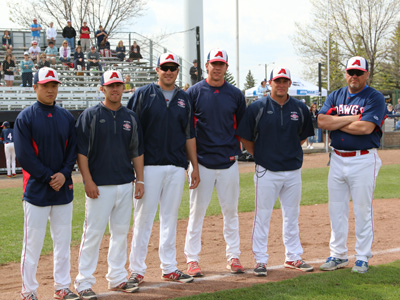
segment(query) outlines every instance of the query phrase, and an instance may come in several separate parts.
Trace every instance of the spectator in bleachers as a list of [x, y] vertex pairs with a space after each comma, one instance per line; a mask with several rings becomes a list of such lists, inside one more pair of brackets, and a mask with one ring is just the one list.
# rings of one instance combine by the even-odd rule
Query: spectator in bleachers
[[100, 71], [102, 71], [102, 66], [100, 60], [100, 56], [98, 52], [96, 50], [95, 46], [91, 46], [91, 51], [87, 53], [87, 70], [90, 70], [91, 67], [95, 67], [99, 68]]
[[86, 21], [83, 21], [83, 25], [80, 29], [80, 42], [82, 49], [83, 52], [86, 52], [90, 50], [90, 33], [91, 33]]
[[7, 49], [11, 48], [12, 50], [12, 40], [10, 34], [8, 30], [5, 30], [3, 35], [2, 40], [3, 48], [7, 50]]
[[41, 25], [37, 23], [37, 19], [35, 18], [33, 18], [33, 24], [30, 25], [31, 35], [31, 40], [33, 41], [37, 41], [39, 47], [40, 43], [40, 32], [42, 29]]
[[138, 43], [135, 41], [134, 41], [132, 46], [131, 47], [129, 57], [130, 61], [137, 60], [139, 63], [139, 60], [143, 58], [140, 52], [140, 46], [136, 44]]
[[77, 66], [80, 65], [84, 71], [85, 67], [84, 54], [82, 51], [82, 46], [80, 45], [78, 45], [74, 54], [74, 69], [76, 70], [78, 69]]
[[56, 41], [57, 32], [56, 30], [53, 26], [53, 22], [50, 22], [49, 26], [51, 27], [47, 28], [46, 33], [47, 44], [49, 45], [50, 41], [54, 43], [55, 45]]
[[67, 42], [70, 49], [74, 49], [75, 47], [75, 42], [76, 32], [74, 28], [73, 28], [71, 24], [71, 20], [67, 20], [67, 25], [68, 26], [64, 27], [62, 35]]
[[50, 62], [46, 60], [46, 54], [44, 53], [43, 52], [40, 56], [40, 60], [37, 67], [38, 70], [44, 67], [50, 67]]
[[15, 67], [16, 67], [15, 62], [12, 58], [12, 54], [6, 54], [6, 57], [2, 65], [4, 74], [4, 79], [6, 83], [6, 86], [9, 87], [13, 86], [14, 77], [14, 73]]
[[108, 37], [105, 37], [100, 44], [99, 48], [99, 52], [102, 57], [111, 57], [110, 43], [108, 41]]
[[32, 41], [31, 46], [28, 51], [32, 60], [34, 63], [38, 63], [40, 59], [40, 54], [41, 50], [39, 46], [38, 48], [38, 42], [36, 41]]
[[124, 89], [123, 93], [134, 93], [135, 91], [135, 89], [133, 83], [132, 84], [130, 75], [126, 75], [125, 78], [124, 85]]
[[50, 61], [53, 66], [56, 62], [56, 58], [59, 52], [58, 51], [57, 47], [55, 46], [53, 41], [49, 41], [48, 47], [45, 50], [46, 56], [48, 61]]
[[184, 91], [186, 92], [189, 88], [190, 87], [189, 83], [186, 83], [183, 88]]
[[71, 59], [71, 49], [68, 45], [68, 44], [67, 40], [64, 40], [62, 45], [59, 50], [60, 60], [63, 63], [69, 63]]
[[101, 24], [98, 31], [96, 31], [95, 35], [97, 39], [97, 45], [100, 50], [100, 45], [104, 38], [108, 37], [108, 34], [107, 33], [103, 28]]
[[400, 114], [400, 97], [398, 100], [398, 104], [395, 105], [394, 108], [396, 114]]
[[32, 82], [33, 68], [34, 64], [33, 64], [32, 60], [30, 60], [29, 54], [28, 52], [24, 52], [24, 61], [23, 59], [20, 63], [20, 67], [22, 80], [22, 86], [25, 87], [32, 87]]
[[14, 50], [10, 48], [6, 50], [6, 55], [9, 54], [11, 54], [12, 58], [12, 61], [13, 59], [16, 63], [16, 59], [12, 52]]
[[123, 61], [125, 58], [126, 47], [123, 45], [123, 41], [121, 40], [120, 40], [116, 48], [116, 54], [120, 61]]

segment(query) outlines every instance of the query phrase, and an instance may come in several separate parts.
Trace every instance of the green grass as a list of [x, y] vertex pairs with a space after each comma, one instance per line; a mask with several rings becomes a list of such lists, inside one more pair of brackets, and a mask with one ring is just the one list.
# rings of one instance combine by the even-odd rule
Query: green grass
[[[0, 264], [20, 260], [22, 246], [24, 217], [21, 198], [22, 192], [20, 188], [1, 189], [0, 202], [1, 209], [0, 214], [1, 233], [0, 238]], [[302, 205], [310, 205], [324, 203], [328, 202], [327, 182], [328, 168], [317, 168], [315, 169], [306, 169], [302, 170], [303, 189], [302, 192]], [[378, 178], [374, 198], [378, 199], [383, 198], [398, 198], [397, 182], [400, 177], [400, 168], [396, 165], [388, 165], [381, 168]], [[82, 184], [74, 184], [74, 208], [72, 226], [72, 245], [79, 244], [81, 237], [85, 211], [84, 189]], [[239, 211], [244, 212], [254, 211], [254, 192], [253, 173], [240, 174], [240, 188]], [[182, 202], [179, 212], [179, 219], [187, 219], [189, 210], [189, 194], [187, 184], [183, 193]], [[219, 203], [215, 191], [214, 192], [207, 213], [208, 216], [221, 214]], [[52, 252], [52, 241], [48, 230], [42, 252], [43, 255]], [[274, 206], [279, 209], [279, 200]], [[155, 219], [158, 221], [158, 214]]]
[[214, 300], [219, 299], [229, 300], [240, 299], [244, 300], [251, 299], [257, 299], [280, 300], [286, 299], [295, 300], [305, 299], [326, 300], [332, 299], [351, 300], [360, 299], [365, 300], [388, 299], [399, 299], [400, 277], [400, 260], [390, 264], [371, 267], [367, 274], [357, 274], [351, 273], [351, 268], [329, 272], [314, 274], [309, 274], [288, 280], [255, 285], [249, 288], [242, 288], [238, 289], [221, 291], [214, 293], [206, 293], [190, 297], [177, 298], [182, 300], [187, 299], [193, 300], [200, 299]]

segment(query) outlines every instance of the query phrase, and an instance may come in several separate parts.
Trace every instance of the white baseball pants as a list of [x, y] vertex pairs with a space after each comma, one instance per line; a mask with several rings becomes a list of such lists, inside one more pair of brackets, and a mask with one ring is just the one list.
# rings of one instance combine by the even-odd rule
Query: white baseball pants
[[301, 169], [290, 171], [283, 171], [275, 172], [267, 170], [261, 166], [257, 165], [254, 177], [255, 187], [255, 216], [253, 226], [253, 235], [252, 246], [255, 259], [257, 263], [268, 263], [269, 256], [267, 252], [268, 241], [270, 221], [274, 205], [278, 197], [280, 201], [283, 220], [282, 236], [285, 247], [285, 257], [286, 261], [295, 261], [300, 259], [303, 252], [299, 236], [299, 227], [298, 222], [300, 207], [302, 185], [301, 176]]
[[5, 144], [4, 148], [6, 160], [7, 174], [8, 176], [14, 174], [16, 174], [16, 156], [14, 147], [14, 143], [8, 143], [6, 144]]
[[376, 149], [371, 149], [369, 154], [359, 155], [352, 157], [342, 157], [333, 152], [331, 158], [330, 169], [328, 179], [329, 201], [329, 212], [331, 224], [330, 256], [342, 259], [347, 259], [348, 255], [347, 241], [348, 235], [348, 225], [349, 203], [351, 197], [353, 201], [353, 206], [355, 218], [355, 227], [356, 243], [355, 248], [357, 260], [368, 261], [372, 256], [371, 250], [373, 239], [373, 219], [372, 200], [377, 176], [382, 163], [377, 153]]
[[145, 193], [142, 199], [134, 199], [134, 220], [133, 235], [130, 256], [130, 271], [144, 276], [147, 268], [145, 261], [148, 250], [148, 246], [155, 215], [159, 204], [160, 204], [159, 216], [160, 222], [159, 254], [161, 263], [160, 267], [165, 275], [177, 270], [176, 251], [176, 231], [179, 207], [181, 202], [185, 178], [185, 168], [169, 165], [167, 166], [145, 166], [144, 171]]
[[39, 285], [36, 279], [37, 268], [46, 232], [47, 221], [49, 220], [51, 236], [53, 241], [54, 257], [53, 269], [54, 285], [55, 290], [61, 289], [69, 287], [71, 283], [70, 272], [70, 252], [71, 230], [72, 213], [73, 207], [72, 202], [65, 205], [58, 205], [41, 207], [33, 205], [26, 201], [23, 201], [24, 217], [24, 236], [21, 260], [22, 290], [20, 295], [26, 296], [33, 292], [36, 293]]
[[127, 235], [129, 231], [130, 223], [132, 212], [132, 200], [133, 192], [132, 183], [118, 185], [98, 186], [100, 195], [97, 199], [93, 199], [86, 196], [86, 213], [78, 262], [79, 268], [79, 273], [76, 278], [75, 283], [75, 288], [78, 292], [90, 288], [95, 284], [96, 280], [93, 274], [97, 267], [100, 245], [108, 222], [109, 223], [110, 241], [108, 255], [107, 259], [108, 263], [108, 272], [106, 278], [110, 289], [126, 281], [128, 273], [125, 267], [127, 256]]
[[[204, 218], [209, 205], [214, 187], [216, 188], [217, 193], [223, 216], [223, 233], [226, 244], [226, 257], [228, 261], [233, 258], [239, 258], [240, 254], [240, 243], [238, 213], [239, 185], [239, 175], [238, 164], [236, 161], [229, 169], [209, 169], [199, 164], [200, 182], [197, 188], [190, 190], [190, 211], [184, 251], [187, 262], [195, 261], [199, 262], [200, 258], [199, 256], [201, 249], [201, 237]], [[193, 167], [190, 164], [189, 175], [189, 179]]]

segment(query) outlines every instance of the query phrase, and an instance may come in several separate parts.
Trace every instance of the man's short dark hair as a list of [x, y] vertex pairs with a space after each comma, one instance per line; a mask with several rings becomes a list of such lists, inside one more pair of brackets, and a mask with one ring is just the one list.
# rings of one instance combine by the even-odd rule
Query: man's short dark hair
[[193, 63], [197, 63], [197, 59], [195, 59], [194, 58]]

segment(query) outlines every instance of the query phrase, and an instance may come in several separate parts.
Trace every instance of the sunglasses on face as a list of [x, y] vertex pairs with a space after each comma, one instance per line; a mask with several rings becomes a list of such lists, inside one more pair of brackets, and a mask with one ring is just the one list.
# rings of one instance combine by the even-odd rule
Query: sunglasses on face
[[159, 67], [161, 68], [160, 69], [165, 72], [169, 71], [168, 70], [172, 72], [174, 72], [179, 68], [176, 66], [167, 66], [163, 65]]
[[365, 72], [360, 70], [354, 69], [350, 69], [352, 70], [347, 70], [347, 74], [350, 76], [352, 76], [356, 75], [358, 77], [362, 76]]

